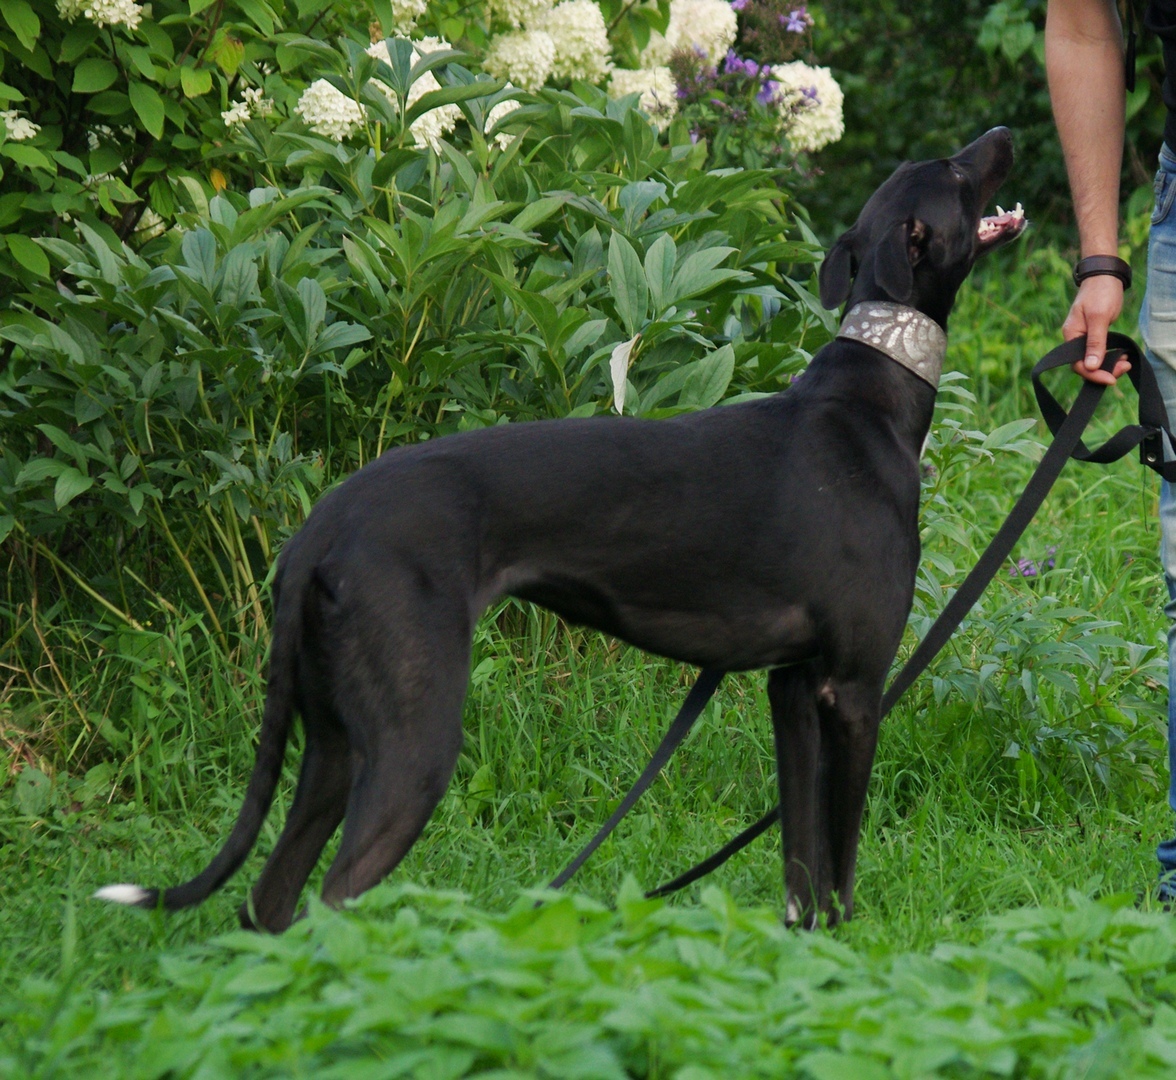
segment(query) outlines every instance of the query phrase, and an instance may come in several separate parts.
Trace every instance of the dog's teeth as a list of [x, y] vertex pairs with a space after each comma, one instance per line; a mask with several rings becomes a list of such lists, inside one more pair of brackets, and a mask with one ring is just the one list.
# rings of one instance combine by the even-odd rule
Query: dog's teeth
[[94, 898], [100, 899], [131, 906], [140, 904], [149, 897], [148, 891], [139, 886], [131, 884], [115, 884], [100, 888], [94, 894]]
[[996, 216], [1003, 216], [1006, 212], [998, 203], [996, 209]]

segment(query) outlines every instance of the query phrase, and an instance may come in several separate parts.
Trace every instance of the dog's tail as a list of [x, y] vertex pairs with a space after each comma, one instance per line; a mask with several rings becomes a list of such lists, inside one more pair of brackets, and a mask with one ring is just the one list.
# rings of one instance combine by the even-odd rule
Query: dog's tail
[[96, 891], [95, 897], [113, 902], [150, 909], [160, 906], [167, 910], [178, 910], [199, 904], [225, 883], [242, 864], [256, 841], [273, 798], [283, 762], [294, 709], [296, 658], [302, 633], [305, 582], [291, 580], [295, 575], [286, 574], [283, 583], [284, 604], [278, 602], [278, 583], [274, 585], [275, 617], [268, 673], [266, 697], [254, 766], [241, 809], [228, 839], [204, 870], [186, 883], [163, 890], [130, 884], [108, 885]]

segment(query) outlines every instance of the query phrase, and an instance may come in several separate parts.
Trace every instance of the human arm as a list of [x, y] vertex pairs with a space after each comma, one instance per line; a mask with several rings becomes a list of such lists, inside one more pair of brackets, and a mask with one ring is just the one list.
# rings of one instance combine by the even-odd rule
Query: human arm
[[[1114, 0], [1048, 0], [1045, 36], [1046, 69], [1052, 106], [1069, 178], [1082, 256], [1115, 254], [1118, 249], [1118, 197], [1124, 134], [1125, 97], [1122, 32]], [[1131, 367], [1125, 358], [1116, 362], [1113, 372], [1101, 371], [1109, 325], [1119, 316], [1123, 301], [1123, 283], [1111, 275], [1098, 275], [1084, 279], [1062, 327], [1065, 341], [1087, 335], [1087, 355], [1074, 371], [1091, 381], [1110, 384]]]

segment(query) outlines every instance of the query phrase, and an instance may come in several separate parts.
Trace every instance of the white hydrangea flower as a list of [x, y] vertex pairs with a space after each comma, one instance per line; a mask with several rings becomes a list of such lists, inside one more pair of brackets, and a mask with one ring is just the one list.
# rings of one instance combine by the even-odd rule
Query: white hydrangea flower
[[[443, 136], [453, 131], [462, 114], [459, 106], [452, 104], [432, 109], [416, 119], [409, 127], [417, 148], [430, 148], [435, 152], [440, 152], [440, 141]], [[410, 87], [406, 104], [411, 108], [424, 94], [441, 89], [441, 85], [431, 70], [418, 78]], [[427, 37], [413, 43], [414, 48], [412, 63], [433, 52], [447, 50], [452, 47], [445, 39]], [[367, 51], [369, 55], [390, 64], [391, 58], [385, 41], [374, 43]], [[384, 84], [379, 83], [395, 109], [399, 106], [394, 92]]]
[[499, 16], [510, 25], [515, 28], [528, 26], [547, 12], [553, 7], [555, 0], [491, 0], [490, 8], [493, 14]]
[[241, 124], [255, 116], [262, 117], [270, 115], [274, 107], [273, 101], [264, 97], [264, 91], [259, 88], [246, 87], [242, 93], [242, 100], [231, 105], [230, 109], [221, 113], [222, 120], [228, 128]]
[[234, 102], [227, 111], [222, 111], [221, 115], [223, 123], [230, 128], [244, 123], [252, 117], [248, 106], [243, 102]]
[[783, 119], [784, 130], [793, 148], [799, 151], [814, 152], [841, 138], [844, 132], [843, 108], [844, 94], [827, 67], [810, 67], [799, 60], [771, 68], [771, 81], [775, 83], [774, 94]]
[[360, 128], [364, 121], [364, 112], [355, 101], [347, 97], [324, 79], [318, 79], [303, 92], [292, 112], [301, 116], [313, 132], [341, 143]]
[[[501, 119], [519, 107], [520, 103], [514, 99], [507, 99], [500, 102], [491, 109], [485, 120], [484, 133], [488, 133]], [[504, 132], [500, 132], [494, 136], [494, 143], [502, 150], [506, 150], [518, 136]]]
[[653, 120], [659, 131], [665, 131], [678, 110], [675, 81], [668, 67], [659, 66], [653, 68], [634, 70], [617, 69], [613, 71], [608, 91], [611, 98], [618, 99], [633, 93], [640, 93], [639, 105]]
[[2, 110], [0, 114], [0, 118], [3, 122], [7, 133], [7, 139], [11, 141], [23, 141], [34, 137], [40, 130], [40, 126], [34, 123], [27, 118], [20, 116], [17, 110]]
[[143, 7], [132, 0], [57, 0], [57, 9], [60, 16], [72, 23], [78, 16], [84, 16], [100, 27], [121, 25], [132, 31], [137, 29], [142, 19]]
[[266, 117], [273, 113], [274, 102], [270, 99], [264, 97], [264, 89], [248, 87], [242, 91], [242, 99], [254, 116]]
[[135, 238], [140, 241], [145, 241], [157, 237], [165, 231], [167, 226], [165, 220], [149, 206], [144, 211], [134, 231]]
[[549, 34], [542, 30], [530, 30], [498, 35], [492, 39], [482, 63], [484, 70], [496, 78], [502, 78], [527, 91], [535, 92], [542, 88], [552, 71], [556, 53], [555, 43]]
[[673, 52], [684, 49], [700, 49], [713, 64], [717, 64], [733, 45], [737, 34], [737, 22], [735, 12], [726, 0], [671, 0], [670, 19], [664, 36], [655, 32], [651, 35], [649, 44], [642, 53], [642, 62], [647, 67], [666, 64]]
[[428, 5], [428, 0], [391, 0], [391, 9], [393, 24], [395, 28], [401, 35], [406, 36], [414, 30], [418, 19], [425, 13]]
[[598, 84], [612, 68], [607, 30], [602, 12], [594, 0], [565, 0], [535, 22], [536, 27], [550, 34], [555, 47], [555, 57], [551, 75], [557, 79], [579, 79]]

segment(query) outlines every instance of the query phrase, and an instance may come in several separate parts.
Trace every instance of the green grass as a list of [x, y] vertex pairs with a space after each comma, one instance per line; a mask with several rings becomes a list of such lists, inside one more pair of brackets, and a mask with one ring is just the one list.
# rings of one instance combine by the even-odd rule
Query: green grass
[[[1166, 801], [1163, 627], [1155, 478], [1130, 460], [1108, 468], [1071, 464], [1015, 554], [1056, 564], [1033, 580], [1001, 574], [948, 648], [884, 723], [860, 850], [854, 921], [830, 934], [784, 932], [779, 837], [773, 832], [669, 905], [644, 905], [626, 879], [653, 886], [710, 852], [775, 802], [774, 767], [763, 675], [730, 677], [664, 775], [572, 884], [580, 897], [534, 912], [527, 898], [585, 843], [638, 773], [685, 693], [692, 673], [519, 605], [503, 605], [478, 630], [463, 752], [450, 792], [394, 879], [348, 916], [319, 911], [281, 940], [223, 934], [280, 828], [298, 755], [292, 753], [276, 808], [247, 867], [202, 908], [166, 918], [91, 902], [94, 888], [115, 881], [170, 884], [200, 869], [225, 836], [244, 788], [261, 691], [256, 656], [228, 665], [197, 622], [159, 608], [141, 633], [111, 628], [99, 650], [91, 626], [61, 615], [34, 670], [12, 666], [0, 713], [11, 781], [0, 803], [0, 1068], [14, 1075], [234, 1075], [394, 1075], [707, 1076], [1144, 1075], [1176, 1063], [1176, 927], [1153, 909], [1154, 844], [1173, 829]], [[970, 377], [945, 389], [928, 458], [937, 468], [924, 501], [925, 556], [908, 648], [991, 537], [1033, 468], [1032, 455], [983, 448], [985, 435], [1033, 411], [1027, 368], [1054, 343], [1068, 301], [1058, 257], [1042, 250], [1009, 255], [966, 286], [952, 320], [948, 366]], [[1108, 393], [1100, 423], [1107, 430], [1130, 419], [1131, 390]], [[29, 764], [52, 781], [35, 786]]]

